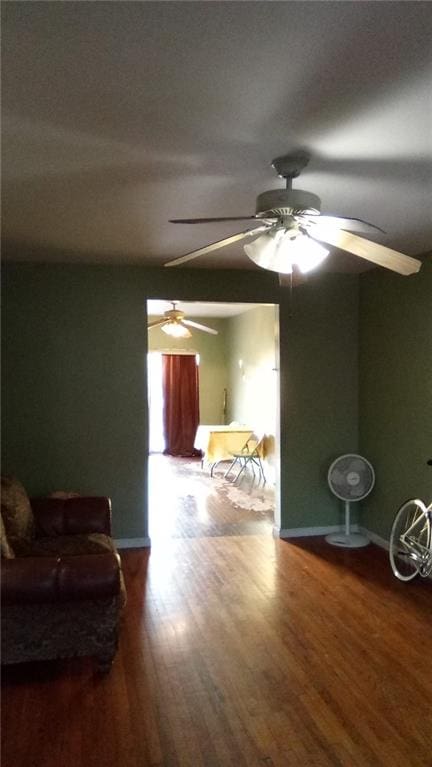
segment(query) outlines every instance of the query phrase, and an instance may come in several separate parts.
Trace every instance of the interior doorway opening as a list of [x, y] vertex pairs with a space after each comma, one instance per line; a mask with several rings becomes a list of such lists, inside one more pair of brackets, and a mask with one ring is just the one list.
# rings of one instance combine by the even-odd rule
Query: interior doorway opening
[[[277, 306], [266, 304], [225, 304], [189, 302], [176, 302], [176, 307], [190, 317], [190, 337], [174, 338], [161, 331], [160, 321], [172, 303], [171, 299], [161, 302], [148, 301], [149, 333], [148, 376], [149, 419], [149, 532], [153, 545], [157, 538], [228, 534], [245, 535], [257, 532], [271, 534], [279, 518], [279, 320]], [[193, 452], [173, 454], [167, 446], [166, 425], [163, 418], [164, 405], [163, 365], [165, 357], [187, 355], [195, 359], [199, 370], [199, 422]], [[262, 456], [264, 470], [261, 474], [256, 461], [248, 461], [240, 477], [237, 472], [242, 464], [236, 464], [232, 473], [226, 475], [234, 450], [249, 449], [254, 435], [263, 435], [266, 452]], [[218, 444], [228, 439], [226, 456], [216, 450], [218, 460], [213, 464], [214, 451], [208, 449], [208, 434]], [[241, 445], [231, 446], [232, 432], [238, 432], [237, 439], [245, 438]], [[204, 324], [213, 330], [211, 334], [200, 329]]]

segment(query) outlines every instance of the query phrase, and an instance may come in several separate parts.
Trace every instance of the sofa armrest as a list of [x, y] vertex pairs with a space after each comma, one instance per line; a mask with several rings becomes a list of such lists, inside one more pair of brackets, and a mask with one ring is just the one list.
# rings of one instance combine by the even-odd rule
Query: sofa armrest
[[103, 554], [62, 557], [27, 557], [2, 560], [1, 596], [3, 605], [65, 602], [113, 597], [119, 593], [121, 586], [119, 555], [112, 553]]
[[17, 557], [12, 559], [3, 559], [1, 563], [1, 597], [3, 608], [5, 604], [44, 602], [53, 601], [55, 591], [58, 557], [23, 558]]
[[69, 498], [32, 498], [31, 503], [36, 525], [36, 535], [50, 537], [60, 535], [102, 533], [111, 536], [111, 500], [107, 497], [79, 497]]

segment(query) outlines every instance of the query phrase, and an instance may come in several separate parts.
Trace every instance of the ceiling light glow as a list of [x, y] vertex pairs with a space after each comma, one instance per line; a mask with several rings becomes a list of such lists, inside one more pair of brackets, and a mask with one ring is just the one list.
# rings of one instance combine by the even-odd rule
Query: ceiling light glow
[[281, 228], [271, 232], [266, 232], [251, 243], [244, 246], [244, 250], [249, 258], [262, 268], [284, 274], [291, 274], [294, 264], [303, 273], [307, 273], [317, 267], [328, 255], [329, 251], [306, 234], [299, 233], [290, 229]]
[[176, 322], [169, 322], [162, 326], [161, 329], [166, 334], [176, 338], [191, 338], [191, 333], [187, 328], [180, 324]]

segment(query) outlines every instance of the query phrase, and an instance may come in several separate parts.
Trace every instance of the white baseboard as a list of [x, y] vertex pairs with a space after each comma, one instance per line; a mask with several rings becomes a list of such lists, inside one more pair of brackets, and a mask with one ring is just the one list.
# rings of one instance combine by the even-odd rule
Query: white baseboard
[[[273, 528], [273, 536], [278, 537], [283, 539], [287, 538], [317, 536], [321, 536], [341, 531], [341, 526], [328, 526], [324, 527], [314, 527], [294, 528], [280, 529], [276, 527]], [[371, 542], [388, 551], [389, 549], [389, 541], [383, 538], [374, 532], [367, 529], [356, 524], [352, 524], [350, 529], [354, 532], [360, 532], [368, 537]]]
[[149, 537], [144, 537], [140, 538], [135, 538], [115, 539], [115, 544], [118, 549], [135, 548], [147, 548], [151, 546], [151, 541]]
[[360, 532], [367, 536], [371, 542], [388, 551], [389, 549], [389, 541], [383, 538], [377, 534], [365, 528], [361, 527]]
[[[276, 527], [273, 528], [273, 536], [284, 539], [299, 537], [321, 536], [341, 531], [342, 527], [337, 525], [335, 526], [309, 527], [280, 529]], [[362, 527], [357, 524], [352, 524], [350, 529], [354, 532], [360, 532], [368, 537], [372, 542], [388, 551], [389, 547], [389, 542], [374, 532]]]
[[[313, 527], [291, 528], [284, 528], [280, 529], [276, 527], [273, 528], [273, 533], [274, 537], [278, 537], [282, 539], [300, 537], [321, 536], [337, 532], [340, 532], [341, 528], [338, 524], [331, 526]], [[354, 532], [358, 532], [359, 528], [357, 524], [353, 524], [350, 529]]]

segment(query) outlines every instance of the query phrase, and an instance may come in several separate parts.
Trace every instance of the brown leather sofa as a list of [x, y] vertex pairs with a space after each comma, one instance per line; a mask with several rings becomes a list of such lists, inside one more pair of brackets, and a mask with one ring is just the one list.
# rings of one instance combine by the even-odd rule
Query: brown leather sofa
[[104, 497], [77, 497], [28, 499], [23, 486], [14, 478], [2, 477], [1, 525], [2, 529], [1, 591], [2, 603], [1, 626], [1, 664], [79, 656], [95, 656], [99, 670], [108, 670], [117, 650], [120, 620], [125, 601], [125, 591], [120, 562], [111, 534], [111, 501]]

